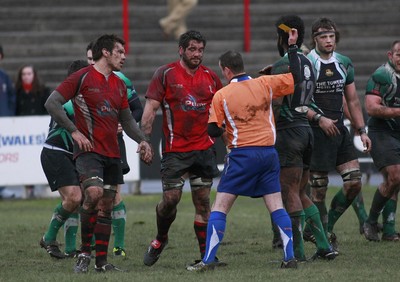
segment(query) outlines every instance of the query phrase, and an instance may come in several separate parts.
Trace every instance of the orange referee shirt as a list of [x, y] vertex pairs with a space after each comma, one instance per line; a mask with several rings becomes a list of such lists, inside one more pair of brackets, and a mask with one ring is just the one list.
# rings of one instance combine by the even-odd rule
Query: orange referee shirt
[[225, 122], [228, 140], [229, 142], [228, 147], [233, 148], [251, 146], [272, 146], [275, 144], [276, 136], [275, 122], [272, 109], [272, 99], [294, 93], [294, 82], [292, 74], [271, 75], [267, 75], [252, 79], [245, 80], [238, 82], [232, 82], [215, 93], [213, 98], [210, 110], [210, 114], [208, 123], [216, 123], [220, 128]]

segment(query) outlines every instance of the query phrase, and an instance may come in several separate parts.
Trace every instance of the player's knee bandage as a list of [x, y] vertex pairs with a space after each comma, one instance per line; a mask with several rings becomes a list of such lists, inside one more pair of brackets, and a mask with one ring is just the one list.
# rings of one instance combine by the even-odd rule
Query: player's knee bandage
[[169, 190], [177, 189], [182, 190], [182, 189], [184, 185], [184, 180], [183, 178], [179, 178], [177, 179], [163, 179], [162, 183], [164, 191]]
[[82, 186], [84, 190], [85, 189], [91, 186], [95, 186], [103, 188], [104, 186], [103, 179], [97, 176], [86, 179], [82, 182]]
[[104, 190], [103, 192], [103, 196], [109, 198], [114, 198], [117, 192], [117, 186], [115, 185], [104, 185], [103, 190]]
[[195, 190], [203, 188], [207, 188], [211, 187], [212, 183], [212, 179], [208, 178], [197, 177], [195, 178], [191, 178], [190, 181], [190, 185], [192, 190]]
[[318, 189], [319, 188], [326, 188], [329, 182], [328, 176], [316, 175], [311, 175], [311, 187], [314, 188]]
[[361, 181], [362, 175], [362, 174], [358, 168], [351, 168], [353, 169], [348, 169], [343, 171], [340, 173], [342, 178], [343, 182], [352, 181]]

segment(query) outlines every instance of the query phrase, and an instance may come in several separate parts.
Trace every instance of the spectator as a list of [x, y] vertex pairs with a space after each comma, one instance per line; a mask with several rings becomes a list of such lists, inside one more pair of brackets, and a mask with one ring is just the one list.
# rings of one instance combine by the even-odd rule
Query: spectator
[[[11, 80], [7, 73], [4, 70], [0, 69], [0, 117], [11, 116], [15, 116], [15, 93], [13, 85]], [[5, 187], [0, 187], [0, 199], [8, 197], [14, 197], [14, 194], [7, 195], [4, 191]], [[0, 44], [0, 62], [4, 57], [3, 47]]]
[[17, 78], [16, 83], [16, 116], [41, 115], [46, 115], [47, 112], [44, 105], [50, 93], [50, 89], [43, 84], [40, 80], [37, 71], [33, 65], [25, 65], [19, 69]]
[[[15, 104], [16, 100], [14, 88], [11, 80], [7, 73], [4, 70], [0, 69], [0, 117], [10, 116], [14, 116], [15, 114]], [[4, 56], [3, 48], [0, 44], [0, 63]]]
[[[16, 115], [19, 116], [42, 115], [46, 115], [47, 112], [44, 105], [48, 97], [49, 97], [50, 91], [40, 80], [38, 76], [37, 71], [32, 65], [24, 65], [19, 69], [16, 82]], [[26, 185], [25, 188], [27, 198], [34, 198], [34, 185]]]
[[187, 30], [186, 22], [186, 18], [188, 15], [197, 4], [199, 2], [196, 0], [167, 0], [168, 10], [169, 14], [165, 17], [159, 20], [160, 27], [161, 27], [164, 33], [167, 37], [172, 36], [177, 40], [179, 39], [180, 35], [186, 32]]

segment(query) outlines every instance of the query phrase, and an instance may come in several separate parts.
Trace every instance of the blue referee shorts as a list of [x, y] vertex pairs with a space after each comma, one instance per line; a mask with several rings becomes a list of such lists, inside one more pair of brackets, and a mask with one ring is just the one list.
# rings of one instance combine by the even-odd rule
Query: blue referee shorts
[[273, 146], [269, 147], [251, 147], [235, 148], [228, 154], [217, 190], [219, 192], [223, 192], [237, 195], [253, 197], [261, 197], [267, 194], [277, 193], [281, 191], [279, 179], [280, 169], [279, 159], [277, 152]]

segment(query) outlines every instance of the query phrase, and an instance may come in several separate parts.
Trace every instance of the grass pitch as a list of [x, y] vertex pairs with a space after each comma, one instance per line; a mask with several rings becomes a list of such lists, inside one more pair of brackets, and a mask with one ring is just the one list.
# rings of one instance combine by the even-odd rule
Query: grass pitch
[[[317, 261], [300, 264], [297, 270], [279, 268], [282, 255], [281, 251], [273, 250], [271, 245], [272, 235], [269, 215], [261, 199], [252, 199], [239, 197], [227, 219], [226, 234], [218, 252], [218, 257], [228, 263], [227, 267], [204, 273], [192, 273], [185, 270], [185, 266], [199, 258], [198, 244], [193, 229], [193, 218], [194, 210], [189, 193], [185, 192], [178, 207], [178, 215], [170, 230], [169, 243], [156, 264], [151, 267], [144, 266], [142, 262], [144, 252], [156, 233], [155, 216], [155, 207], [160, 199], [160, 194], [134, 196], [130, 195], [123, 196], [127, 209], [126, 249], [128, 257], [124, 259], [109, 257], [109, 262], [129, 271], [128, 273], [116, 273], [96, 274], [92, 268], [88, 274], [73, 274], [74, 259], [54, 260], [38, 244], [48, 225], [53, 210], [59, 199], [45, 199], [0, 201], [0, 281], [101, 281], [106, 280], [125, 281], [248, 281], [400, 281], [399, 257], [400, 243], [386, 242], [368, 242], [359, 232], [359, 225], [354, 212], [351, 207], [338, 222], [334, 229], [339, 241], [340, 255], [333, 261]], [[368, 211], [375, 188], [364, 186], [363, 191], [367, 211]], [[305, 243], [306, 254], [309, 258], [315, 251], [314, 244]], [[327, 201], [330, 202], [337, 188], [329, 187]], [[63, 243], [63, 233], [61, 229], [57, 240]], [[113, 241], [111, 237], [110, 248], [111, 252]]]

